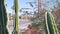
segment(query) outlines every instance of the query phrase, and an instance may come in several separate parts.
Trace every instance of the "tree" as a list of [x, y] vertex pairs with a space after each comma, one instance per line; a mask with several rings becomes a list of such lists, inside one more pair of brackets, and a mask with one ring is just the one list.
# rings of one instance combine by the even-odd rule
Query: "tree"
[[9, 20], [11, 20], [11, 13], [9, 13]]

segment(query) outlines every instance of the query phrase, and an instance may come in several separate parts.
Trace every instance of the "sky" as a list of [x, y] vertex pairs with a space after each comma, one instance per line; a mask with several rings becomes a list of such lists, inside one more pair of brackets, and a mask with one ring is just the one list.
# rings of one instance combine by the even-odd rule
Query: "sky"
[[[30, 8], [32, 6], [28, 6], [30, 5], [26, 3], [28, 2], [31, 2], [32, 1], [33, 2], [35, 0], [29, 0], [31, 1], [28, 0], [18, 0], [19, 5], [19, 9], [22, 8], [26, 8], [26, 7]], [[8, 13], [12, 13], [13, 9], [12, 11], [11, 6], [13, 6], [14, 2], [13, 0], [6, 0], [7, 7], [7, 11]]]
[[[21, 9], [21, 8], [32, 8], [27, 2], [34, 2], [35, 0], [18, 0], [18, 4], [19, 4], [19, 9]], [[14, 11], [11, 9], [11, 6], [13, 6], [14, 3], [14, 0], [6, 0], [6, 4], [7, 4], [6, 9], [7, 9], [7, 13], [14, 13]], [[47, 2], [47, 1], [49, 1], [48, 5], [47, 5], [48, 7], [53, 8], [54, 5], [56, 5], [55, 0], [42, 0], [42, 3], [44, 3], [45, 1]], [[36, 0], [36, 1], [38, 1]], [[42, 6], [44, 8], [43, 6]], [[60, 1], [60, 0], [59, 1]], [[33, 11], [33, 10], [32, 11]]]

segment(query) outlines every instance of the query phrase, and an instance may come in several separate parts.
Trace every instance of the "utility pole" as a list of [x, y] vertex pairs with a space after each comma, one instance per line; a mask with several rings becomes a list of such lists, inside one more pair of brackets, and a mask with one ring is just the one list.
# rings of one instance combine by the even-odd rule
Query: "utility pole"
[[38, 0], [38, 13], [42, 12], [41, 11], [41, 0]]

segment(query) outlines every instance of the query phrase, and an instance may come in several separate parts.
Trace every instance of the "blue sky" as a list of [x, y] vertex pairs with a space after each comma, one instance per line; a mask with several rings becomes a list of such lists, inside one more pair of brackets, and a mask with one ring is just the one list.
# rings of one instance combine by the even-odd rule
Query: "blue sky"
[[[31, 8], [31, 6], [27, 3], [25, 2], [34, 2], [36, 0], [18, 0], [19, 5], [19, 9], [24, 8]], [[7, 12], [9, 13], [13, 13], [14, 12], [11, 8], [12, 5], [13, 7], [14, 0], [6, 0], [7, 8]], [[53, 7], [55, 4], [55, 0], [46, 0], [45, 1], [49, 1], [50, 3], [49, 2], [48, 7], [53, 8]], [[41, 0], [43, 1], [41, 2], [44, 3], [44, 1], [45, 0]]]
[[[34, 2], [34, 0], [29, 0], [31, 1], [27, 0], [18, 0], [19, 5], [19, 9], [22, 8], [26, 8], [26, 7], [30, 8], [32, 6], [28, 6], [30, 5], [25, 2], [30, 2], [32, 2], [30, 1]], [[14, 1], [12, 0], [6, 0], [7, 6], [7, 11], [8, 13], [12, 13], [13, 9], [12, 11], [11, 6], [13, 6]]]

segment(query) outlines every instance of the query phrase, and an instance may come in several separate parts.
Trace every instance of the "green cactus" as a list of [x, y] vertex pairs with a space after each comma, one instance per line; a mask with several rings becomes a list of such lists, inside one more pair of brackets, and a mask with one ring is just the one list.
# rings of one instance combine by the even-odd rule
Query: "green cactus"
[[45, 27], [46, 31], [46, 34], [59, 34], [57, 27], [55, 23], [55, 21], [53, 15], [52, 16], [51, 12], [46, 12], [45, 15], [45, 25], [46, 29]]
[[5, 5], [5, 0], [0, 0], [0, 34], [9, 34], [7, 28], [6, 27], [8, 19], [7, 20], [7, 15]]
[[14, 4], [15, 10], [15, 18], [14, 29], [13, 34], [18, 34], [19, 33], [18, 28], [18, 0], [14, 0]]

